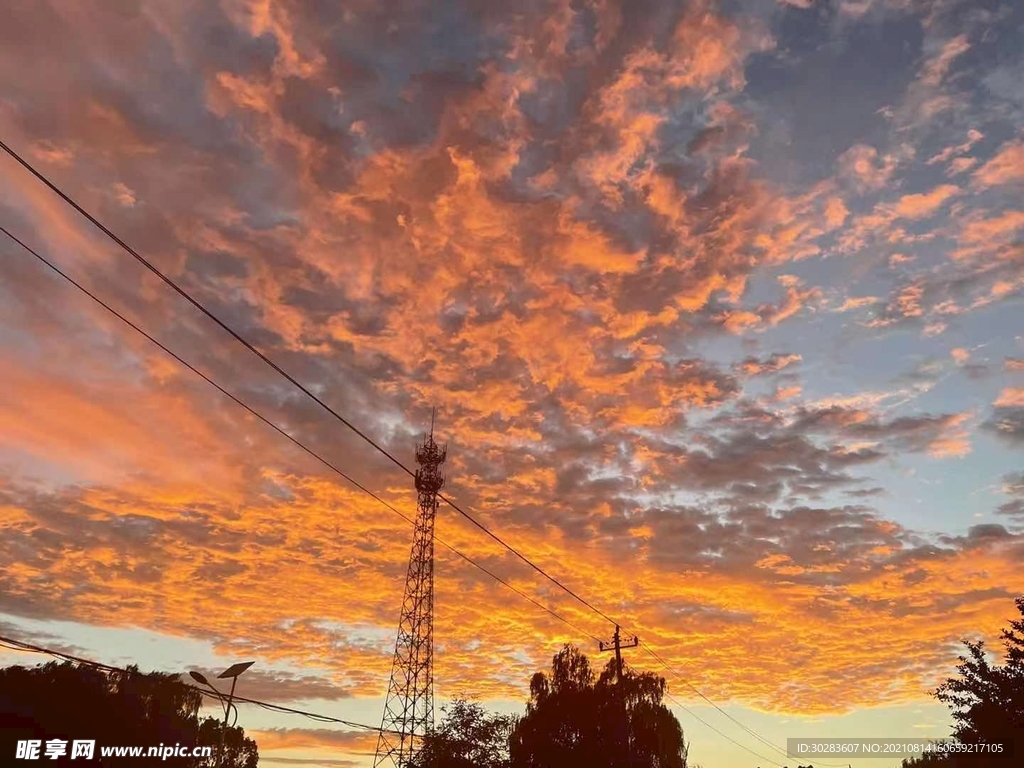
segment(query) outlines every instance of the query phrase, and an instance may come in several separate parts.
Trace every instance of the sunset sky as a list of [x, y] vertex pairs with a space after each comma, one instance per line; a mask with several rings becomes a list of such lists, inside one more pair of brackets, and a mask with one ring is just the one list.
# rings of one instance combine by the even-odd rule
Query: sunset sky
[[[794, 765], [699, 698], [688, 682], [756, 733], [783, 747], [787, 737], [923, 737], [949, 734], [948, 712], [927, 693], [953, 669], [961, 637], [997, 639], [1024, 581], [1024, 3], [947, 0], [769, 0], [460, 2], [172, 0], [132, 3], [14, 1], [0, 24], [0, 138], [316, 394], [409, 465], [436, 404], [438, 436], [449, 443], [446, 490], [463, 508], [642, 639], [629, 664], [666, 675], [694, 760], [707, 768]], [[257, 660], [239, 683], [240, 694], [379, 725], [412, 534], [409, 524], [342, 480], [64, 282], [6, 237], [0, 241], [0, 634], [144, 669], [218, 671], [234, 661]], [[4, 154], [0, 159], [0, 223], [203, 372], [406, 514], [416, 513], [409, 479], [158, 280]], [[568, 641], [604, 663], [594, 643], [439, 546], [435, 602], [436, 702], [467, 695], [498, 711], [521, 712], [530, 678]], [[243, 706], [240, 720], [267, 765], [369, 766], [376, 736]], [[593, 635], [609, 638], [613, 628], [443, 506], [437, 536]], [[0, 664], [42, 660], [0, 651]], [[767, 758], [755, 757], [690, 715]]]

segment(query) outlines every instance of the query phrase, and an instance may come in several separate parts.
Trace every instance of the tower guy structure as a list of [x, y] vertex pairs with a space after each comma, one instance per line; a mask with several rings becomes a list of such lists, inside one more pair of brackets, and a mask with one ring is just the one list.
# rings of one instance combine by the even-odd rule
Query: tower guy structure
[[421, 745], [424, 735], [434, 726], [432, 657], [433, 647], [434, 532], [439, 492], [444, 483], [441, 467], [446, 458], [447, 446], [438, 445], [433, 438], [433, 415], [430, 433], [416, 451], [416, 460], [419, 466], [414, 478], [418, 497], [418, 509], [405, 586], [392, 669], [373, 766], [389, 765], [404, 768]]

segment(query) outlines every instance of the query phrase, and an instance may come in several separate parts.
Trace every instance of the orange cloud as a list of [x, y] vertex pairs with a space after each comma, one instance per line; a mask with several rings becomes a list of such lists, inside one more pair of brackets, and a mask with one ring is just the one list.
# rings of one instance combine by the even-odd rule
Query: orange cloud
[[262, 758], [265, 751], [269, 752], [306, 747], [322, 748], [347, 754], [366, 755], [374, 754], [377, 744], [377, 734], [373, 732], [323, 728], [319, 729], [303, 728], [276, 728], [272, 729], [247, 731], [247, 735], [257, 740]]
[[324, 56], [317, 51], [313, 51], [311, 55], [304, 55], [299, 52], [294, 27], [288, 11], [283, 7], [268, 0], [255, 0], [249, 2], [233, 1], [225, 4], [234, 21], [244, 28], [256, 39], [268, 33], [274, 37], [277, 45], [277, 55], [274, 62], [275, 73], [282, 77], [310, 78], [322, 68], [325, 62]]
[[722, 317], [722, 324], [725, 329], [731, 333], [738, 334], [761, 323], [761, 317], [757, 314], [747, 311], [727, 311]]
[[738, 365], [744, 375], [753, 376], [777, 372], [801, 361], [803, 356], [795, 353], [780, 354], [776, 353], [763, 360], [751, 357], [745, 359]]
[[948, 422], [943, 434], [931, 442], [928, 449], [929, 454], [935, 458], [960, 457], [968, 455], [972, 449], [969, 431], [964, 427], [971, 414], [960, 414]]
[[967, 36], [962, 34], [945, 42], [939, 51], [926, 62], [921, 75], [921, 82], [927, 86], [936, 87], [941, 84], [955, 59], [964, 54], [971, 47], [967, 40]]
[[842, 305], [835, 309], [836, 312], [845, 312], [861, 308], [866, 306], [870, 306], [878, 302], [878, 297], [866, 296], [864, 297], [849, 297], [845, 299]]
[[[11, 397], [0, 403], [0, 413], [5, 425], [3, 446], [35, 456], [40, 462], [52, 462], [94, 478], [151, 480], [160, 475], [194, 489], [239, 476], [238, 469], [231, 467], [216, 428], [204, 415], [198, 414], [174, 392], [161, 392], [159, 388], [144, 392], [130, 387], [117, 388], [112, 381], [98, 382], [74, 381], [20, 368], [12, 360], [5, 365], [5, 384]], [[203, 462], [195, 462], [194, 456], [204, 456]], [[116, 407], [130, 401], [131, 408]]]
[[730, 89], [739, 89], [743, 84], [743, 62], [750, 53], [768, 48], [772, 43], [764, 35], [749, 37], [739, 26], [713, 11], [707, 2], [694, 2], [675, 26], [666, 51], [659, 51], [648, 45], [637, 48], [628, 54], [616, 79], [596, 93], [587, 104], [593, 124], [610, 135], [612, 148], [588, 154], [577, 162], [577, 171], [614, 200], [621, 201], [621, 192], [617, 187], [631, 176], [633, 167], [658, 143], [657, 133], [667, 119], [663, 109], [674, 93], [687, 90], [707, 92], [721, 84]]
[[[962, 144], [948, 147], [932, 157], [925, 164], [931, 165], [950, 161], [953, 157], [970, 151], [977, 142], [984, 138], [984, 134], [974, 129], [967, 131], [967, 141]], [[974, 158], [967, 158], [973, 162]]]
[[974, 185], [983, 188], [1009, 184], [1024, 181], [1024, 140], [1016, 140], [1005, 143], [1000, 149], [998, 153], [974, 172], [972, 179]]
[[922, 315], [921, 299], [923, 295], [923, 287], [918, 284], [913, 284], [905, 287], [898, 293], [892, 307], [897, 314], [903, 317], [918, 317]]
[[50, 142], [43, 141], [33, 144], [30, 151], [33, 157], [47, 164], [59, 167], [67, 167], [74, 161], [74, 154], [73, 150], [67, 147], [61, 147], [55, 146]]
[[933, 215], [952, 197], [960, 192], [959, 188], [953, 185], [941, 185], [926, 193], [905, 195], [891, 208], [897, 217], [913, 219], [925, 218]]
[[829, 229], [833, 229], [841, 226], [846, 220], [849, 214], [849, 211], [840, 197], [830, 197], [826, 205], [825, 212], [825, 216]]
[[[890, 244], [912, 243], [933, 238], [935, 234], [914, 235], [909, 233], [902, 227], [894, 226], [899, 219], [920, 220], [934, 216], [948, 200], [960, 194], [960, 190], [956, 185], [944, 184], [925, 192], [905, 195], [893, 203], [877, 203], [871, 212], [854, 218], [850, 225], [842, 231], [838, 239], [839, 249], [844, 252], [852, 252], [864, 249], [874, 240], [882, 240]], [[903, 254], [894, 254], [892, 265], [905, 262]]]
[[997, 407], [1024, 407], [1024, 388], [1007, 388], [1003, 390], [994, 404]]
[[772, 398], [774, 402], [781, 402], [799, 397], [802, 393], [802, 387], [799, 385], [793, 385], [789, 386], [784, 386], [777, 387]]
[[954, 176], [964, 172], [976, 165], [978, 159], [971, 157], [961, 157], [953, 160], [948, 167], [946, 173], [947, 176]]
[[898, 161], [896, 157], [892, 155], [879, 156], [877, 149], [864, 145], [854, 145], [844, 152], [839, 158], [838, 162], [839, 172], [841, 176], [850, 180], [861, 190], [868, 190], [879, 189], [888, 184], [897, 165]]
[[953, 259], [964, 259], [995, 252], [1002, 248], [1011, 244], [1018, 231], [1024, 228], [1024, 211], [1008, 210], [996, 215], [988, 217], [976, 216], [969, 219], [963, 224], [958, 235], [959, 248], [952, 253]]

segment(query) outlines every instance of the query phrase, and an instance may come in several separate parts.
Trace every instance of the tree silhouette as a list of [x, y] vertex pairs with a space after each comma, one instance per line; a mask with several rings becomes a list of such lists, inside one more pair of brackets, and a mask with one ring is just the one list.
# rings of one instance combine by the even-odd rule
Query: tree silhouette
[[577, 648], [566, 645], [553, 659], [550, 676], [539, 672], [532, 677], [526, 715], [517, 722], [511, 737], [510, 750], [512, 768], [549, 768], [566, 765], [586, 765], [595, 768], [686, 768], [688, 750], [681, 727], [672, 713], [662, 702], [666, 688], [665, 679], [650, 673], [624, 672], [621, 683], [615, 682], [615, 668], [613, 660], [596, 679], [587, 658]]
[[901, 762], [901, 768], [953, 768], [954, 764], [951, 757], [938, 754], [939, 753], [931, 752], [920, 756], [907, 758]]
[[1010, 620], [1010, 628], [1002, 630], [1001, 635], [1005, 649], [1004, 665], [990, 663], [985, 651], [983, 641], [965, 641], [968, 653], [959, 657], [958, 677], [950, 678], [935, 691], [936, 698], [950, 706], [955, 724], [953, 736], [960, 742], [971, 744], [983, 742], [1005, 742], [1024, 733], [1024, 596], [1014, 600], [1022, 619]]
[[210, 757], [196, 759], [194, 763], [195, 768], [256, 768], [258, 764], [258, 749], [255, 740], [246, 737], [242, 728], [229, 726], [225, 733], [224, 746], [218, 763], [218, 747], [224, 726], [222, 722], [213, 718], [205, 718], [199, 724], [196, 744], [213, 746]]
[[444, 710], [444, 718], [437, 728], [426, 738], [423, 746], [411, 764], [409, 768], [510, 768], [509, 739], [515, 723], [515, 717], [488, 714], [479, 704], [454, 699]]
[[[125, 760], [117, 757], [103, 758], [100, 754], [100, 746], [212, 746], [212, 758], [175, 757], [135, 758], [133, 764], [171, 766], [183, 768], [213, 768], [223, 726], [214, 718], [198, 719], [203, 694], [194, 688], [184, 684], [176, 674], [140, 672], [136, 666], [113, 672], [67, 662], [51, 662], [34, 668], [17, 666], [0, 669], [0, 721], [3, 725], [4, 740], [0, 747], [6, 756], [13, 758], [18, 740], [65, 740], [69, 745], [75, 740], [95, 740], [94, 765], [113, 765]], [[229, 728], [225, 736], [224, 765], [233, 768], [256, 768], [258, 757], [256, 743], [245, 737], [241, 728]]]
[[999, 743], [1012, 750], [1012, 756], [1003, 755], [967, 754], [947, 756], [933, 753], [902, 761], [903, 768], [982, 768], [1020, 764], [1024, 745], [1020, 740], [1024, 732], [1024, 597], [1018, 597], [1014, 603], [1022, 618], [1009, 621], [1009, 627], [1001, 632], [1005, 651], [1003, 664], [992, 663], [982, 641], [963, 641], [968, 653], [959, 657], [957, 676], [948, 678], [933, 694], [950, 707], [954, 722], [953, 739], [964, 744]]

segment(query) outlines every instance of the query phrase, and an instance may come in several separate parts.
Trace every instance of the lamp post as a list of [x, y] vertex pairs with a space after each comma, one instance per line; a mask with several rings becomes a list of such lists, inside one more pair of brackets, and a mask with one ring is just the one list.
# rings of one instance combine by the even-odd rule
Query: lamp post
[[231, 679], [231, 688], [225, 705], [223, 693], [209, 682], [205, 676], [195, 671], [189, 671], [190, 676], [198, 682], [210, 688], [217, 694], [218, 698], [224, 706], [225, 712], [224, 722], [221, 731], [221, 736], [218, 748], [216, 763], [218, 768], [222, 767], [222, 757], [230, 712], [237, 679], [244, 672], [256, 662], [251, 661], [234, 664], [219, 675], [217, 679]]

